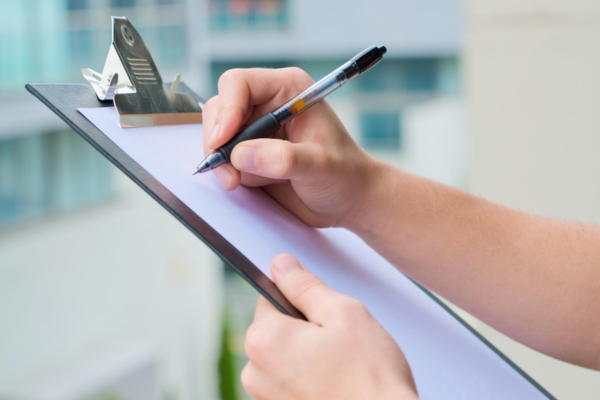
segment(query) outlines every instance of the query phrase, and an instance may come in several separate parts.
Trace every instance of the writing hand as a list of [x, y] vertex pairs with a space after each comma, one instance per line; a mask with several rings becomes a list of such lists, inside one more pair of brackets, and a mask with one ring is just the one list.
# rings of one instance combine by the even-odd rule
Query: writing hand
[[[231, 157], [231, 164], [221, 166], [214, 171], [224, 188], [230, 190], [235, 189], [240, 183], [249, 186], [263, 186], [270, 195], [310, 225], [319, 227], [332, 226], [350, 226], [357, 223], [356, 218], [361, 218], [361, 209], [370, 188], [378, 175], [375, 171], [379, 163], [355, 143], [326, 101], [322, 101], [280, 129], [274, 139], [260, 139], [247, 141], [236, 146]], [[295, 68], [277, 70], [255, 69], [227, 71], [219, 80], [219, 94], [207, 102], [203, 112], [205, 134], [204, 149], [205, 155], [223, 145], [245, 125], [276, 108], [312, 84], [310, 77], [302, 70]]]

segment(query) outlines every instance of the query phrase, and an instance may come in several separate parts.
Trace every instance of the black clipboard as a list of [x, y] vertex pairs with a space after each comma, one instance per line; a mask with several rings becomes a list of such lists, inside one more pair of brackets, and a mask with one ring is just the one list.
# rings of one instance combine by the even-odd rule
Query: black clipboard
[[[292, 306], [270, 279], [265, 275], [237, 249], [201, 218], [182, 202], [82, 115], [78, 112], [76, 108], [113, 107], [112, 102], [100, 102], [90, 85], [78, 84], [27, 84], [26, 89], [40, 100], [61, 118], [74, 130], [169, 212], [256, 289], [261, 294], [267, 298], [277, 309], [290, 316], [305, 319], [302, 313]], [[192, 94], [199, 102], [203, 100], [182, 83], [177, 92]]]
[[[285, 314], [298, 318], [305, 319], [304, 315], [294, 308], [268, 277], [264, 274], [236, 248], [159, 182], [82, 115], [76, 108], [113, 107], [112, 103], [106, 103], [98, 100], [94, 91], [89, 85], [77, 84], [27, 84], [26, 88], [60, 117], [73, 129], [168, 211], [255, 288], [258, 292], [264, 296], [278, 309]], [[552, 395], [454, 312], [427, 289], [412, 281], [448, 313], [458, 321], [545, 396], [549, 399], [556, 399]], [[203, 100], [182, 83], [178, 92], [191, 94], [199, 101]]]

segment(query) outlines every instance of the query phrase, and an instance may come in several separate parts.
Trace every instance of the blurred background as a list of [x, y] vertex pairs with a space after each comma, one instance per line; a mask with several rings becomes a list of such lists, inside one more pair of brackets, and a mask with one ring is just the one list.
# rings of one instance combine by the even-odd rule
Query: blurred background
[[[600, 223], [600, 117], [600, 3], [593, 0], [466, 0], [373, 0], [366, 2], [299, 0], [24, 0], [0, 2], [0, 399], [128, 399], [247, 399], [237, 377], [244, 363], [243, 334], [252, 317], [256, 294], [190, 233], [24, 89], [25, 83], [85, 83], [79, 70], [87, 66], [101, 72], [111, 40], [111, 15], [127, 16], [144, 37], [166, 82], [181, 72], [185, 83], [206, 99], [215, 94], [218, 77], [228, 68], [301, 66], [316, 80], [369, 45], [386, 45], [389, 51], [381, 65], [328, 98], [356, 140], [373, 154], [397, 166], [521, 210], [562, 219]], [[600, 395], [600, 374], [558, 362], [519, 345], [459, 310], [463, 317], [558, 398], [597, 399]]]

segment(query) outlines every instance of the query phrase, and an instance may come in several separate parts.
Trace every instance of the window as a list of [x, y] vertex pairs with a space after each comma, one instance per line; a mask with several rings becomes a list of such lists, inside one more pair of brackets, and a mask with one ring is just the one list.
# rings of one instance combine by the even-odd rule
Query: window
[[211, 78], [213, 94], [218, 92], [218, 81], [221, 75], [225, 72], [230, 69], [237, 68], [253, 68], [257, 67], [264, 68], [270, 68], [275, 69], [288, 67], [295, 64], [289, 62], [283, 61], [261, 61], [257, 60], [252, 62], [215, 62], [211, 63]]
[[55, 132], [15, 137], [0, 140], [0, 229], [19, 222], [54, 212], [68, 210], [82, 206], [92, 204], [105, 199], [112, 194], [111, 168], [109, 162], [74, 132], [69, 130]]
[[431, 59], [409, 59], [404, 63], [405, 75], [405, 86], [407, 91], [430, 92], [434, 92], [436, 89], [436, 77], [437, 69], [435, 60]]
[[95, 65], [91, 64], [99, 57], [105, 56], [105, 54], [94, 54], [93, 52], [95, 49], [93, 45], [92, 31], [86, 30], [73, 30], [68, 32], [69, 46], [69, 52], [71, 59], [71, 64], [84, 67], [91, 67]]
[[116, 8], [135, 7], [136, 5], [136, 0], [110, 0], [110, 4], [111, 8]]
[[396, 112], [383, 113], [367, 112], [361, 113], [360, 120], [361, 144], [365, 149], [370, 150], [397, 151], [401, 149], [401, 115]]
[[377, 67], [377, 72], [366, 73], [358, 82], [361, 91], [368, 92], [434, 92], [436, 89], [438, 72], [436, 59], [428, 58], [421, 59], [392, 59], [388, 60], [384, 59]]
[[164, 64], [175, 65], [181, 65], [186, 61], [188, 44], [187, 39], [187, 30], [185, 26], [178, 25], [174, 26], [161, 26], [157, 28], [159, 46], [156, 58], [164, 61]]
[[88, 9], [89, 5], [88, 0], [68, 0], [67, 6], [68, 10], [79, 10]]
[[211, 29], [218, 30], [270, 28], [271, 27], [278, 28], [286, 25], [288, 20], [287, 0], [210, 0], [211, 17], [210, 22]]

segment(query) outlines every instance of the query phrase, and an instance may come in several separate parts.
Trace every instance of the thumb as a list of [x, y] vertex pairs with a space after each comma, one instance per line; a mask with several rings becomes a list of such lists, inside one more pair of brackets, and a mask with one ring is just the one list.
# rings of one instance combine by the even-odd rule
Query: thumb
[[331, 289], [316, 276], [304, 268], [297, 259], [288, 254], [280, 254], [273, 259], [271, 266], [271, 273], [276, 284], [287, 299], [312, 322], [323, 325], [335, 317], [332, 306], [342, 295]]
[[273, 179], [296, 179], [302, 175], [306, 176], [319, 169], [319, 152], [312, 146], [308, 143], [292, 143], [286, 140], [272, 139], [257, 139], [240, 143], [234, 149], [231, 156], [231, 161], [235, 168], [241, 171]]

